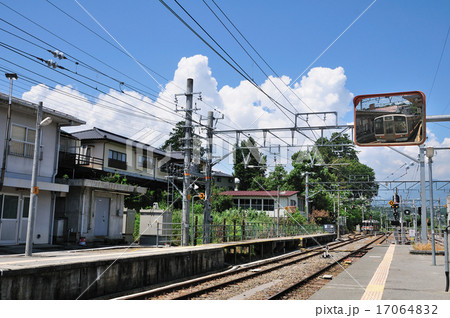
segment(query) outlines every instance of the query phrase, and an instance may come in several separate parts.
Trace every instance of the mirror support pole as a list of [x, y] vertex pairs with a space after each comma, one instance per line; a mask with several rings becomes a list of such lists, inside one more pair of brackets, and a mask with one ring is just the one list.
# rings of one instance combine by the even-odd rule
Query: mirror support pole
[[426, 196], [425, 173], [425, 147], [426, 146], [423, 145], [419, 146], [420, 153], [419, 154], [420, 176], [420, 183], [421, 191], [420, 189], [421, 205], [421, 239], [422, 243], [426, 244], [428, 240], [427, 235], [427, 224], [426, 217], [427, 213], [426, 202]]
[[427, 235], [426, 210], [426, 192], [425, 169], [425, 146], [420, 144], [419, 149], [419, 153], [418, 160], [398, 150], [393, 147], [388, 147], [392, 150], [404, 156], [418, 164], [420, 168], [420, 185], [421, 191], [420, 189], [421, 207], [422, 207], [421, 214], [421, 242], [425, 244], [428, 240]]

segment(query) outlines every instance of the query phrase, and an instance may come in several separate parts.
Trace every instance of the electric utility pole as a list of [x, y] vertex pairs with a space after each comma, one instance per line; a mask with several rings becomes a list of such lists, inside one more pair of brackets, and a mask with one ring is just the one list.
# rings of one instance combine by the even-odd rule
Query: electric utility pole
[[213, 137], [213, 125], [214, 119], [213, 112], [209, 110], [207, 120], [207, 143], [208, 141], [207, 150], [206, 172], [205, 181], [205, 200], [203, 218], [203, 244], [210, 243], [210, 223], [212, 223], [211, 212], [211, 191], [212, 163], [212, 159]]
[[189, 78], [187, 80], [186, 102], [185, 113], [185, 123], [184, 130], [185, 128], [184, 147], [184, 165], [183, 188], [182, 215], [182, 234], [181, 232], [182, 240], [182, 246], [186, 246], [189, 245], [189, 201], [188, 197], [190, 193], [190, 185], [191, 177], [190, 179], [191, 169], [191, 156], [192, 124], [192, 113], [193, 91], [193, 79]]

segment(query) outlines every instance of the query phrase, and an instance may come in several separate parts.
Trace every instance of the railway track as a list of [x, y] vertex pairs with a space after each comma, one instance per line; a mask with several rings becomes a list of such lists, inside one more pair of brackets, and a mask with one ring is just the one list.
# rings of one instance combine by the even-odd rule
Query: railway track
[[[272, 298], [260, 295], [262, 290], [275, 289], [279, 292], [283, 286], [287, 286], [286, 279], [281, 279], [281, 276], [297, 276], [303, 277], [313, 271], [313, 275], [318, 275], [317, 268], [330, 267], [354, 252], [357, 248], [349, 246], [359, 244], [358, 251], [374, 243], [372, 239], [362, 236], [345, 241], [328, 244], [328, 253], [331, 257], [323, 257], [326, 250], [323, 246], [304, 251], [291, 253], [268, 260], [252, 263], [245, 266], [235, 267], [228, 271], [203, 277], [193, 280], [161, 288], [121, 297], [114, 299], [234, 299], [270, 299]], [[297, 277], [292, 277], [287, 281], [298, 281]], [[280, 274], [280, 270], [289, 275]], [[272, 292], [271, 296], [277, 294]]]
[[[283, 299], [283, 297], [287, 295], [291, 292], [303, 286], [315, 278], [336, 266], [338, 266], [337, 264], [345, 260], [349, 255], [344, 255], [338, 259], [337, 259], [335, 264], [331, 264], [322, 268], [320, 268], [301, 280], [293, 283], [288, 286], [284, 287], [282, 290], [277, 293], [266, 298], [266, 300], [272, 300]], [[370, 241], [366, 244], [356, 250], [352, 253], [350, 255], [354, 255], [355, 254], [365, 250], [371, 245], [385, 241], [387, 237], [383, 236], [378, 236], [373, 240]]]

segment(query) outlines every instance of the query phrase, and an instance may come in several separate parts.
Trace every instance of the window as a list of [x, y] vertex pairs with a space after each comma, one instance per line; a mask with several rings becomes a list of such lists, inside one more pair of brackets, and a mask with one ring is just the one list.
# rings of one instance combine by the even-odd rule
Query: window
[[30, 199], [29, 197], [25, 197], [23, 198], [23, 202], [22, 217], [24, 218], [28, 218], [29, 212]]
[[251, 208], [256, 210], [261, 211], [262, 209], [262, 199], [252, 199], [251, 202]]
[[79, 156], [79, 164], [82, 165], [89, 165], [91, 162], [91, 158], [92, 148], [89, 146], [83, 145], [81, 149], [81, 152]]
[[144, 155], [138, 155], [137, 167], [140, 168], [145, 168], [152, 169], [154, 166], [153, 162], [153, 158], [152, 157], [148, 157]]
[[18, 196], [5, 195], [1, 195], [3, 196], [0, 196], [0, 205], [1, 211], [0, 209], [1, 218], [4, 219], [17, 219], [18, 206], [19, 198]]
[[127, 169], [127, 166], [126, 155], [127, 154], [112, 150], [109, 150], [108, 162], [108, 166], [114, 168], [125, 170]]
[[240, 199], [240, 207], [243, 209], [249, 209], [250, 207], [250, 199]]
[[37, 130], [26, 127], [12, 124], [11, 133], [11, 139], [9, 149], [9, 154], [13, 155], [26, 157], [33, 158], [34, 152], [34, 145], [35, 141], [36, 131]]
[[263, 210], [266, 211], [274, 211], [274, 200], [272, 199], [264, 199], [263, 202]]
[[394, 129], [393, 122], [391, 121], [385, 121], [385, 132], [386, 134], [390, 134], [394, 133]]
[[375, 126], [375, 134], [384, 134], [383, 118], [378, 118], [374, 120]]
[[406, 118], [401, 116], [396, 116], [395, 118], [394, 116], [395, 128], [395, 132], [398, 133], [405, 133], [407, 132], [406, 123]]

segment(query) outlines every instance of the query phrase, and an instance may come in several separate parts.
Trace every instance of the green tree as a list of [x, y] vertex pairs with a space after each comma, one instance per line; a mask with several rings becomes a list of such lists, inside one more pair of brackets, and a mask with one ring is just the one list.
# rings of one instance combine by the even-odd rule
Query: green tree
[[185, 123], [185, 121], [179, 121], [173, 129], [172, 132], [169, 133], [169, 137], [160, 148], [165, 151], [171, 150], [174, 151], [182, 151], [184, 147], [185, 127], [184, 129]]
[[266, 157], [259, 153], [254, 140], [251, 136], [248, 140], [242, 141], [240, 147], [236, 146], [234, 160], [233, 173], [234, 177], [238, 178], [240, 182], [238, 186], [238, 190], [262, 190], [260, 186], [264, 186], [266, 166]]
[[284, 167], [281, 165], [277, 165], [274, 170], [270, 172], [265, 180], [264, 186], [265, 190], [271, 191], [279, 189], [277, 188], [279, 187], [281, 191], [288, 190], [287, 182], [287, 178], [288, 174]]
[[[306, 179], [305, 173], [309, 173], [309, 195], [312, 200], [310, 205], [313, 210], [330, 212], [330, 216], [326, 218], [320, 217], [324, 220], [329, 221], [336, 217], [333, 213], [334, 203], [337, 199], [337, 195], [336, 191], [339, 189], [341, 202], [347, 202], [364, 195], [367, 200], [376, 195], [378, 191], [378, 186], [375, 182], [375, 174], [372, 168], [360, 163], [355, 149], [348, 135], [334, 133], [330, 139], [324, 138], [319, 138], [309, 152], [307, 151], [299, 151], [292, 156], [292, 164], [293, 168], [286, 177], [288, 190], [297, 190], [304, 194]], [[354, 213], [355, 215], [347, 216], [353, 223], [360, 219], [361, 209], [348, 209], [349, 213]], [[349, 189], [352, 191], [344, 191]]]
[[354, 147], [353, 143], [349, 138], [348, 134], [333, 133], [330, 139], [324, 137], [320, 138], [316, 141], [315, 145], [319, 151], [323, 160], [325, 164], [332, 164], [336, 160], [340, 158], [345, 158], [354, 161], [359, 161], [357, 154], [358, 154]]
[[224, 211], [233, 207], [233, 200], [231, 196], [223, 195], [219, 194], [224, 191], [225, 191], [225, 189], [216, 187], [217, 186], [213, 185], [211, 190], [212, 198], [212, 202], [211, 209], [212, 211], [220, 213]]

